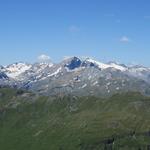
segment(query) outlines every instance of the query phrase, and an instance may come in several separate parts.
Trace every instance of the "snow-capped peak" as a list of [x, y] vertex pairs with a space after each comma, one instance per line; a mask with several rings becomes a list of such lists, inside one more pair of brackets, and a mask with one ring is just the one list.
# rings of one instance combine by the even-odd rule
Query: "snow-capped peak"
[[94, 64], [100, 68], [101, 69], [105, 69], [109, 68], [109, 65], [105, 64], [90, 58], [86, 58], [86, 61], [89, 62], [93, 63]]
[[131, 66], [130, 69], [136, 71], [150, 71], [150, 68], [139, 65], [134, 65], [136, 66]]
[[126, 71], [127, 69], [128, 68], [124, 66], [113, 62], [108, 65], [112, 68], [114, 68], [121, 71]]
[[38, 63], [33, 64], [36, 66], [38, 70], [45, 69], [47, 67], [51, 67], [55, 64], [48, 62], [49, 63], [45, 62], [42, 62]]
[[127, 68], [123, 66], [113, 62], [109, 63], [110, 64], [102, 63], [100, 62], [90, 58], [86, 58], [86, 61], [89, 62], [93, 63], [101, 69], [104, 70], [102, 69], [113, 68], [117, 70], [124, 71], [128, 70], [127, 69]]
[[127, 68], [124, 64], [124, 66], [114, 62], [108, 63], [104, 63], [100, 62], [88, 57], [86, 58], [81, 58], [81, 59], [77, 57], [69, 57], [68, 59], [64, 60], [65, 64], [65, 68], [66, 67], [71, 70], [73, 70], [80, 67], [91, 66], [89, 67], [95, 66], [101, 69], [102, 70], [109, 68], [112, 68], [116, 70], [125, 71], [127, 70]]
[[72, 57], [65, 60], [65, 65], [64, 66], [71, 70], [72, 70], [81, 66], [82, 62], [78, 57]]
[[32, 65], [24, 63], [15, 63], [10, 65], [9, 65], [5, 67], [6, 73], [8, 77], [15, 78], [18, 76], [22, 73], [31, 68]]

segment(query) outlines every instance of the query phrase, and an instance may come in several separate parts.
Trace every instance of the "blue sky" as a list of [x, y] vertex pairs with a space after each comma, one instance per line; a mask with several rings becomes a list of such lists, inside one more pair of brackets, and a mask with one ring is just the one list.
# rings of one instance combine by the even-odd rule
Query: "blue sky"
[[56, 62], [60, 61], [65, 56], [90, 56], [102, 61], [115, 61], [128, 64], [131, 63], [142, 64], [150, 67], [150, 1], [149, 0], [0, 0], [0, 64], [4, 65], [18, 61], [33, 62], [37, 61], [37, 56], [44, 54], [50, 56], [53, 61]]

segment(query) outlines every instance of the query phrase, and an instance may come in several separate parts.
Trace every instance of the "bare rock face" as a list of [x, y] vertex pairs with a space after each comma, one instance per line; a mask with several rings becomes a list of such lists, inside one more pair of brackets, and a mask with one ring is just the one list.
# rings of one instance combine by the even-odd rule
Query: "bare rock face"
[[93, 95], [108, 96], [120, 92], [134, 91], [138, 91], [149, 96], [150, 92], [150, 69], [146, 67], [140, 66], [135, 66], [129, 67], [125, 65], [116, 63], [114, 62], [104, 63], [88, 58], [83, 59], [76, 57], [70, 57], [57, 64], [49, 63], [51, 62], [45, 63], [34, 63], [36, 64], [18, 63], [12, 64], [5, 67], [1, 66], [0, 69], [0, 86], [8, 86], [20, 88], [27, 89], [43, 94], [50, 95], [63, 95], [67, 94], [83, 96], [84, 95]]

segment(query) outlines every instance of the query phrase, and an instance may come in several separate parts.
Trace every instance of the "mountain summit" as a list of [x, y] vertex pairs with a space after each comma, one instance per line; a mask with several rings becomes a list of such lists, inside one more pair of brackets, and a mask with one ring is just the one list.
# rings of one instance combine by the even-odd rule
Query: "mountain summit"
[[6, 66], [0, 66], [0, 86], [8, 86], [26, 89], [32, 90], [39, 93], [49, 95], [60, 95], [64, 94], [81, 95], [97, 95], [106, 96], [114, 94], [114, 93], [130, 91], [138, 91], [144, 94], [150, 94], [150, 68], [145, 67], [141, 66], [127, 66], [123, 64], [119, 64], [115, 62], [103, 63], [90, 58], [81, 59], [75, 56], [66, 59], [59, 63], [55, 64], [50, 62], [44, 63], [36, 63], [32, 64], [22, 63], [16, 63]]

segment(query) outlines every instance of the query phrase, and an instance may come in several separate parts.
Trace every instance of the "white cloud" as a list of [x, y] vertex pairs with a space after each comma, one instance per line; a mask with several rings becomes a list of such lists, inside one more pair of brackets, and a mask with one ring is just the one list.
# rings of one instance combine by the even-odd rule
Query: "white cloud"
[[127, 36], [123, 36], [120, 38], [120, 42], [126, 43], [130, 42], [129, 38]]
[[42, 55], [38, 56], [38, 58], [37, 58], [39, 62], [50, 62], [51, 60], [49, 56], [44, 54], [40, 54]]
[[72, 32], [79, 32], [80, 30], [80, 28], [74, 25], [73, 25], [69, 27], [69, 31]]

